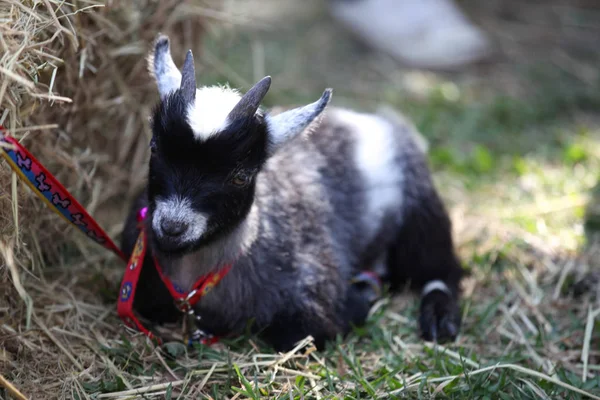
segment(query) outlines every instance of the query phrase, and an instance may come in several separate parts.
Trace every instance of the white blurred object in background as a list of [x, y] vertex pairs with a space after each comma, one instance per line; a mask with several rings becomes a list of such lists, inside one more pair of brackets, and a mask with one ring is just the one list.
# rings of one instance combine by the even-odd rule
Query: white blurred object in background
[[330, 12], [335, 19], [373, 48], [386, 53], [398, 60], [413, 67], [436, 69], [454, 69], [486, 58], [491, 52], [491, 42], [481, 30], [469, 21], [451, 0], [329, 0]]

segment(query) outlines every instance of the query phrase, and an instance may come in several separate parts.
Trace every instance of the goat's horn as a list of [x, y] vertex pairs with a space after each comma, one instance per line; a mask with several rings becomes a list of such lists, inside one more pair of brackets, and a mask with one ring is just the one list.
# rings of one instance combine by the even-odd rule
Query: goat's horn
[[182, 69], [182, 75], [180, 88], [184, 99], [189, 102], [191, 102], [195, 99], [196, 89], [196, 83], [194, 63], [192, 52], [191, 50], [188, 50]]
[[239, 101], [229, 114], [230, 120], [248, 118], [254, 116], [261, 102], [270, 88], [271, 80], [271, 76], [266, 76], [253, 86]]

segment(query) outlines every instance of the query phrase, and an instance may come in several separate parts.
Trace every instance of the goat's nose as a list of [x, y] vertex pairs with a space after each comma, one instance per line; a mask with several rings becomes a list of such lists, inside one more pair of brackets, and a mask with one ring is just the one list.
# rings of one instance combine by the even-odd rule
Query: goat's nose
[[161, 221], [161, 228], [162, 232], [166, 235], [175, 237], [183, 234], [188, 228], [188, 224], [180, 221], [174, 221], [164, 219], [166, 220]]

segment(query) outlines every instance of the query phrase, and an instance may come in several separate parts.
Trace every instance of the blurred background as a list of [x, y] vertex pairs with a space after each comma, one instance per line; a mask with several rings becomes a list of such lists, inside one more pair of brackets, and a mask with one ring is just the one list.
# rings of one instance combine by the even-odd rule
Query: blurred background
[[[425, 371], [440, 377], [495, 363], [517, 363], [582, 388], [598, 388], [600, 332], [592, 310], [600, 310], [598, 259], [600, 142], [600, 3], [592, 0], [445, 0], [208, 0], [36, 2], [0, 1], [0, 121], [48, 167], [117, 241], [132, 199], [145, 183], [150, 132], [146, 121], [159, 96], [146, 70], [146, 56], [158, 31], [170, 35], [175, 63], [181, 66], [186, 49], [193, 48], [199, 85], [227, 84], [245, 91], [266, 74], [274, 78], [264, 106], [288, 106], [315, 101], [326, 86], [334, 89], [332, 105], [367, 111], [389, 108], [413, 121], [428, 144], [428, 157], [436, 184], [452, 215], [458, 250], [469, 273], [464, 285], [464, 328], [453, 349], [471, 358], [466, 364], [449, 354], [430, 359], [431, 351], [416, 337], [414, 298], [397, 298], [375, 313], [373, 325], [337, 347], [321, 365], [307, 356], [287, 368], [326, 368], [331, 377], [355, 372], [348, 356], [361, 365], [362, 376], [349, 376], [367, 381], [378, 394], [399, 388], [403, 379]], [[235, 361], [245, 365], [260, 349], [242, 343], [234, 350], [211, 353], [209, 359], [180, 350], [140, 350], [141, 337], [122, 338], [123, 330], [114, 311], [123, 265], [56, 217], [4, 165], [0, 172], [0, 349], [0, 371], [30, 394], [42, 392], [47, 398], [113, 392], [190, 376], [190, 393], [206, 391], [204, 375], [193, 371]], [[447, 395], [497, 398], [498, 391], [513, 397], [569, 397], [569, 391], [514, 372], [506, 372], [504, 386], [482, 375], [466, 386], [454, 384], [443, 387]], [[233, 394], [229, 375], [220, 370], [206, 379], [226, 397]], [[334, 379], [335, 395], [364, 396], [364, 385], [344, 386]], [[241, 373], [249, 379], [270, 380], [268, 367], [245, 368]], [[264, 386], [282, 393], [308, 390], [290, 375], [294, 385]]]

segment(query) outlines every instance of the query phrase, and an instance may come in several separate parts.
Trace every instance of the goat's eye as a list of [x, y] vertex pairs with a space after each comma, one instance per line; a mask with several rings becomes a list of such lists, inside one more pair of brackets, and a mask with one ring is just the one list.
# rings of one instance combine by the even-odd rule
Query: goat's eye
[[244, 173], [239, 173], [235, 175], [234, 175], [230, 181], [232, 185], [236, 186], [237, 187], [243, 187], [247, 186], [250, 181], [251, 177], [248, 175]]

